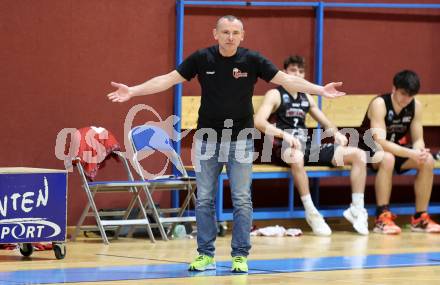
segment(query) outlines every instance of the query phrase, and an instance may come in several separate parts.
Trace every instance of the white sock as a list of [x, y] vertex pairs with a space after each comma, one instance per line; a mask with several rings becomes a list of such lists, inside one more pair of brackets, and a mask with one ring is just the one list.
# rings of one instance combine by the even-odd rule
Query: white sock
[[364, 193], [352, 193], [352, 205], [357, 208], [364, 208]]
[[306, 212], [309, 213], [318, 212], [314, 205], [310, 194], [306, 194], [308, 195], [301, 196], [301, 199]]

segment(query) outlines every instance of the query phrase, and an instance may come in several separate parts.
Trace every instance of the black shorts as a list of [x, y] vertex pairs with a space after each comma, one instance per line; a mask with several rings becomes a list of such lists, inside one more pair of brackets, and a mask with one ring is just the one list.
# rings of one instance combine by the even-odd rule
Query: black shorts
[[[335, 150], [338, 146], [338, 145], [327, 143], [329, 144], [321, 144], [319, 145], [313, 144], [309, 141], [305, 144], [304, 159], [304, 166], [325, 166], [334, 167], [332, 161], [334, 157]], [[285, 166], [290, 164], [285, 162], [282, 158], [282, 152], [284, 151], [282, 141], [278, 139], [274, 140], [272, 154], [273, 162], [279, 165]]]
[[[372, 157], [375, 155], [378, 150], [376, 149], [372, 149], [364, 143], [360, 141], [359, 146], [359, 148], [365, 151], [367, 155], [367, 167], [373, 171], [376, 172], [378, 170], [373, 168], [373, 164], [371, 162]], [[405, 172], [411, 170], [409, 169], [402, 169], [402, 165], [409, 159], [406, 157], [395, 156], [394, 172], [397, 174], [401, 174]], [[411, 148], [411, 146], [407, 145], [406, 145], [402, 147], [406, 147]]]

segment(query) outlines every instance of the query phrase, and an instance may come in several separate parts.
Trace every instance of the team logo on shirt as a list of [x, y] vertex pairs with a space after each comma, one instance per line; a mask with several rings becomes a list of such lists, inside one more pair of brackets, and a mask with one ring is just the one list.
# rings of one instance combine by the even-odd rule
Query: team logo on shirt
[[411, 121], [411, 116], [406, 116], [402, 118], [402, 122], [405, 123], [407, 123]]
[[248, 73], [247, 72], [243, 72], [241, 71], [237, 68], [233, 68], [233, 77], [237, 79], [243, 77], [247, 77], [248, 75]]
[[393, 119], [394, 115], [394, 114], [393, 110], [389, 110], [387, 116], [388, 121], [391, 121]]
[[289, 95], [285, 93], [282, 95], [282, 98], [284, 103], [288, 103], [289, 101]]
[[301, 109], [291, 108], [287, 110], [286, 109], [285, 116], [288, 117], [299, 117], [304, 118], [305, 116], [305, 112]]
[[407, 129], [407, 127], [403, 125], [392, 125], [387, 127], [387, 132], [390, 133], [405, 133]]

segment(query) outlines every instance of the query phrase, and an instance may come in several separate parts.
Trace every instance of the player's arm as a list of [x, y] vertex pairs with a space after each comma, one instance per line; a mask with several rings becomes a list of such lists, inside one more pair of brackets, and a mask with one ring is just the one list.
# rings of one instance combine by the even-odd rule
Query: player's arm
[[342, 145], [346, 145], [348, 142], [347, 138], [342, 134], [338, 132], [338, 129], [336, 125], [331, 122], [323, 112], [319, 108], [313, 98], [313, 97], [308, 94], [305, 95], [307, 96], [310, 106], [310, 111], [309, 109], [310, 114], [312, 117], [314, 119], [324, 127], [325, 131], [335, 138], [335, 142], [338, 144]]
[[281, 104], [280, 95], [279, 91], [276, 89], [272, 89], [267, 91], [264, 97], [262, 104], [257, 111], [254, 117], [254, 121], [255, 127], [264, 133], [274, 136], [274, 137], [283, 138], [283, 130], [277, 128], [272, 124], [268, 120], [270, 116]]
[[280, 106], [281, 102], [280, 95], [279, 91], [275, 89], [271, 89], [265, 94], [262, 105], [259, 108], [255, 115], [254, 120], [255, 127], [267, 135], [269, 135], [286, 140], [290, 145], [296, 148], [300, 148], [300, 142], [295, 138], [291, 135], [278, 128], [274, 125], [269, 122], [268, 120], [271, 114]]
[[386, 123], [385, 125], [386, 108], [384, 100], [379, 97], [373, 100], [370, 105], [368, 110], [368, 114], [370, 121], [372, 130], [373, 138], [384, 150], [393, 154], [401, 157], [416, 158], [417, 154], [413, 151], [415, 150], [409, 148], [403, 147], [391, 141], [386, 140]]
[[123, 102], [127, 101], [136, 96], [147, 95], [157, 93], [164, 91], [177, 84], [185, 81], [185, 78], [180, 75], [176, 70], [174, 70], [167, 74], [155, 77], [141, 84], [135, 86], [129, 87], [123, 84], [119, 83], [112, 82], [111, 85], [117, 89], [117, 90], [108, 94], [107, 97], [113, 102]]
[[415, 100], [415, 114], [410, 126], [410, 130], [412, 142], [412, 145], [414, 149], [418, 149], [420, 150], [425, 149], [425, 145], [423, 135], [422, 114], [423, 108], [421, 103], [417, 100]]
[[298, 92], [320, 95], [329, 98], [333, 98], [345, 95], [345, 93], [337, 90], [336, 88], [341, 86], [343, 82], [331, 83], [324, 86], [317, 85], [297, 76], [291, 75], [279, 70], [270, 82], [276, 84], [281, 85], [291, 94]]

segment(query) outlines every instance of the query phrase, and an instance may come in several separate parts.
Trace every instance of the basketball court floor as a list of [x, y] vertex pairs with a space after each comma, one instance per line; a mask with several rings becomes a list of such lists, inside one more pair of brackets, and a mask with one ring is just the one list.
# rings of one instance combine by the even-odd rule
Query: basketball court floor
[[196, 256], [196, 241], [192, 239], [171, 240], [166, 242], [159, 240], [154, 244], [147, 239], [139, 238], [123, 238], [112, 240], [109, 246], [104, 245], [99, 238], [81, 238], [74, 242], [67, 242], [67, 253], [64, 260], [56, 260], [52, 251], [37, 251], [29, 258], [22, 257], [18, 251], [4, 250], [0, 251], [0, 284], [116, 284], [247, 284], [413, 284], [440, 284], [440, 235], [415, 233], [406, 229], [398, 236], [389, 236], [370, 233], [370, 236], [362, 236], [350, 231], [335, 231], [331, 237], [317, 237], [306, 231], [301, 237], [252, 237], [253, 248], [249, 257], [249, 274], [230, 273], [230, 234], [217, 239], [216, 270], [201, 272], [187, 272], [187, 263]]

